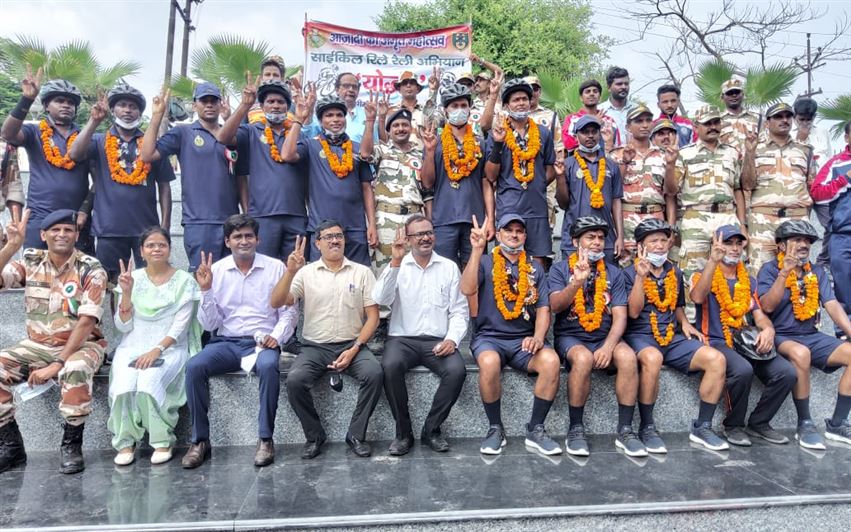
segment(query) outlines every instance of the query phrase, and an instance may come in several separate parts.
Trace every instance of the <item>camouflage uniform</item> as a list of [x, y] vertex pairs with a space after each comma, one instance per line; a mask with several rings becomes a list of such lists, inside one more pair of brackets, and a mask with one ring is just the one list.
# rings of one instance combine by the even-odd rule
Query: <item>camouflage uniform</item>
[[22, 206], [25, 204], [25, 199], [18, 161], [17, 148], [0, 139], [0, 212], [8, 203], [16, 203]]
[[[665, 202], [664, 191], [665, 163], [664, 156], [661, 150], [651, 145], [650, 149], [642, 155], [636, 149], [636, 156], [626, 168], [623, 175], [624, 189], [624, 196], [622, 201], [624, 224], [624, 242], [634, 242], [634, 229], [643, 220], [649, 218], [665, 219]], [[618, 164], [622, 163], [624, 147], [620, 147], [613, 150], [610, 155]], [[624, 267], [630, 263], [636, 257], [634, 253], [621, 261]]]
[[749, 247], [750, 270], [755, 274], [763, 263], [773, 260], [776, 255], [775, 230], [783, 221], [791, 219], [809, 219], [810, 210], [813, 203], [809, 193], [809, 186], [817, 173], [812, 158], [812, 149], [808, 145], [797, 142], [790, 137], [782, 146], [767, 137], [758, 142], [755, 155], [756, 175], [756, 186], [751, 195], [751, 205], [748, 213]]
[[[412, 127], [409, 141], [421, 149], [422, 144], [418, 134], [419, 128], [424, 128], [426, 120], [433, 120], [436, 109], [434, 99], [436, 94], [432, 94], [424, 105], [417, 103], [412, 112], [411, 124]], [[401, 104], [397, 104], [389, 107], [387, 115], [389, 117], [402, 108]]]
[[727, 110], [721, 115], [722, 123], [722, 127], [719, 139], [721, 143], [730, 145], [736, 148], [743, 156], [746, 137], [749, 132], [756, 132], [759, 124], [759, 115], [748, 111], [744, 111], [737, 115]]
[[[560, 123], [559, 118], [556, 112], [546, 108], [539, 106], [528, 116], [537, 124], [541, 127], [550, 129], [553, 134], [554, 143], [554, 147], [557, 154], [565, 152], [560, 132]], [[547, 186], [547, 200], [549, 211], [549, 222], [551, 226], [555, 226], [558, 207], [555, 196], [556, 190], [556, 180], [554, 180]]]
[[740, 188], [741, 162], [738, 150], [729, 145], [718, 144], [714, 151], [699, 140], [694, 143], [683, 147], [680, 151], [676, 162], [675, 173], [679, 188], [678, 197], [682, 204], [683, 212], [680, 228], [682, 242], [679, 253], [679, 266], [683, 271], [685, 279], [690, 279], [693, 273], [703, 270], [710, 248], [715, 229], [723, 225], [737, 224], [734, 191]]
[[420, 178], [423, 156], [421, 148], [414, 146], [407, 152], [400, 150], [391, 141], [375, 147], [372, 161], [376, 168], [376, 178], [373, 182], [377, 214], [376, 219], [379, 241], [379, 246], [375, 251], [373, 263], [376, 276], [390, 260], [392, 255], [392, 243], [396, 240], [396, 228], [403, 225], [410, 214], [423, 212], [424, 200]]
[[[23, 252], [23, 260], [10, 262], [2, 271], [2, 289], [24, 287], [27, 339], [0, 351], [0, 427], [14, 419], [15, 410], [11, 387], [26, 380], [28, 373], [45, 367], [56, 360], [77, 325], [79, 316], [91, 316], [100, 321], [104, 296], [107, 285], [107, 275], [97, 260], [76, 250], [67, 263], [58, 269], [50, 261], [47, 250], [28, 249]], [[57, 376], [61, 390], [60, 413], [69, 425], [82, 425], [91, 411], [93, 376], [102, 364], [106, 342], [97, 326], [76, 352], [67, 359]]]

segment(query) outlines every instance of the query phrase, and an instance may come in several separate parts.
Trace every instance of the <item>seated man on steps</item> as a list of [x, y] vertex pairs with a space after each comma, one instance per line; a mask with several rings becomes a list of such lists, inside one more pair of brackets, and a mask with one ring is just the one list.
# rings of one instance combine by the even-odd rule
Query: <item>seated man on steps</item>
[[[759, 298], [764, 310], [772, 320], [776, 329], [775, 344], [779, 353], [791, 361], [797, 372], [797, 380], [792, 393], [798, 417], [798, 429], [796, 436], [800, 446], [811, 449], [824, 449], [824, 443], [811, 418], [809, 408], [810, 372], [811, 365], [828, 374], [844, 367], [838, 386], [838, 394], [832, 418], [826, 419], [825, 438], [851, 445], [851, 425], [847, 420], [851, 404], [851, 372], [847, 369], [851, 361], [851, 342], [843, 341], [819, 331], [820, 311], [823, 307], [837, 327], [851, 338], [851, 323], [845, 311], [835, 298], [830, 281], [824, 268], [810, 262], [811, 246], [818, 238], [815, 228], [807, 220], [786, 220], [776, 229], [775, 236], [779, 251], [777, 259], [763, 264], [757, 276]], [[847, 283], [851, 280], [837, 278], [836, 283]]]
[[595, 216], [579, 217], [573, 224], [570, 231], [575, 252], [553, 266], [549, 273], [548, 286], [550, 305], [556, 316], [554, 331], [557, 351], [565, 360], [565, 365], [569, 372], [568, 383], [569, 421], [566, 449], [569, 454], [577, 456], [589, 456], [583, 421], [583, 413], [590, 391], [592, 369], [605, 369], [616, 372], [615, 390], [618, 406], [618, 417], [616, 447], [633, 457], [647, 456], [647, 450], [631, 428], [638, 389], [638, 370], [635, 352], [621, 339], [626, 326], [627, 316], [627, 296], [621, 269], [606, 261], [604, 248], [610, 225], [604, 220]]
[[478, 308], [475, 333], [471, 345], [471, 351], [479, 367], [479, 384], [481, 396], [490, 427], [480, 447], [480, 453], [491, 455], [500, 454], [506, 443], [501, 414], [501, 369], [507, 364], [516, 370], [538, 375], [534, 390], [534, 400], [531, 418], [526, 427], [526, 445], [546, 455], [562, 454], [562, 450], [546, 432], [544, 422], [556, 396], [559, 382], [560, 361], [555, 351], [544, 343], [549, 326], [550, 314], [546, 277], [542, 267], [528, 256], [524, 248], [526, 240], [526, 227], [523, 218], [513, 213], [506, 213], [501, 216], [497, 225], [497, 237], [499, 244], [490, 255], [482, 256], [487, 244], [487, 218], [480, 228], [474, 215], [470, 239], [473, 252], [462, 274], [461, 291], [466, 296], [477, 296]]
[[371, 456], [371, 446], [365, 441], [368, 422], [381, 395], [383, 383], [383, 373], [379, 362], [365, 344], [375, 332], [379, 321], [378, 305], [372, 298], [375, 279], [371, 269], [344, 257], [346, 231], [339, 221], [325, 220], [316, 226], [314, 237], [321, 258], [305, 266], [306, 238], [298, 238], [295, 249], [288, 258], [286, 272], [271, 292], [271, 306], [276, 307], [303, 302], [304, 322], [302, 350], [290, 368], [286, 385], [289, 402], [301, 422], [307, 440], [301, 457], [307, 460], [316, 457], [327, 437], [315, 408], [311, 389], [320, 378], [330, 371], [345, 372], [360, 382], [358, 399], [345, 440], [356, 456], [365, 457]]
[[[390, 262], [380, 276], [373, 290], [373, 300], [380, 305], [391, 306], [389, 336], [385, 343], [381, 362], [384, 372], [384, 387], [396, 424], [396, 437], [390, 445], [389, 454], [396, 456], [407, 454], [413, 444], [413, 438], [405, 379], [406, 370], [417, 365], [424, 365], [440, 377], [440, 383], [422, 430], [421, 441], [437, 452], [449, 451], [449, 444], [441, 434], [440, 428], [459, 396], [466, 376], [465, 364], [457, 348], [466, 333], [469, 314], [467, 299], [459, 293], [460, 271], [453, 260], [441, 256], [433, 251], [435, 236], [431, 222], [422, 214], [414, 214], [408, 218], [404, 226], [397, 229], [397, 236], [392, 245]], [[406, 254], [407, 245], [411, 247], [411, 252]]]
[[[209, 377], [243, 369], [249, 371], [253, 368], [259, 379], [259, 396], [260, 410], [258, 416], [259, 439], [254, 460], [255, 466], [262, 467], [274, 462], [273, 434], [280, 387], [279, 359], [280, 349], [292, 336], [298, 321], [297, 306], [273, 309], [269, 304], [267, 295], [284, 273], [285, 268], [280, 261], [256, 252], [259, 241], [259, 222], [244, 214], [230, 216], [224, 223], [224, 243], [232, 254], [214, 263], [211, 253], [202, 253], [196, 277], [202, 293], [198, 319], [204, 329], [215, 333], [208, 344], [186, 364], [187, 401], [192, 419], [192, 443], [182, 461], [183, 467], [189, 469], [199, 467], [210, 455], [208, 410], [210, 402]], [[256, 360], [245, 359], [256, 354]]]
[[[664, 445], [657, 432], [653, 418], [653, 410], [658, 394], [659, 371], [663, 363], [687, 375], [703, 372], [699, 388], [700, 406], [697, 419], [692, 423], [689, 440], [714, 451], [729, 449], [729, 445], [712, 430], [712, 419], [724, 388], [726, 364], [723, 354], [711, 347], [704, 345], [700, 334], [686, 319], [682, 271], [667, 259], [672, 233], [670, 225], [659, 219], [652, 218], [640, 222], [634, 232], [638, 248], [638, 259], [624, 271], [628, 300], [629, 321], [624, 339], [637, 354], [642, 370], [639, 391], [640, 434], [648, 449]], [[677, 332], [677, 321], [682, 328]]]

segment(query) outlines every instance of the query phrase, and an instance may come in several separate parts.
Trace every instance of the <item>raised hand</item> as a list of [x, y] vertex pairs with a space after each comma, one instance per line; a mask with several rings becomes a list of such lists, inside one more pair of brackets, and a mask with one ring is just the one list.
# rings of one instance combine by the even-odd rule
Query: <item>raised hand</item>
[[610, 122], [603, 119], [604, 114], [601, 110], [598, 115], [600, 118], [602, 123], [601, 132], [601, 136], [606, 146], [612, 146], [614, 141], [614, 130]]
[[25, 240], [27, 224], [30, 214], [30, 209], [25, 209], [20, 221], [10, 221], [6, 228], [6, 233], [7, 237], [5, 246], [9, 246], [16, 251], [21, 248]]
[[122, 291], [122, 293], [131, 294], [134, 286], [134, 280], [129, 265], [125, 266], [123, 259], [119, 259], [119, 264], [120, 270], [118, 278], [118, 284]]
[[90, 119], [96, 124], [100, 124], [108, 114], [109, 110], [109, 106], [106, 95], [101, 91], [98, 92], [98, 100], [92, 107], [90, 111]]
[[589, 263], [587, 250], [583, 248], [577, 248], [578, 259], [574, 267], [573, 278], [578, 284], [582, 285], [586, 282], [590, 275], [591, 268]]
[[260, 79], [260, 75], [253, 77], [250, 71], [246, 71], [246, 84], [242, 92], [241, 106], [242, 105], [250, 108], [255, 102], [257, 98], [257, 91]]
[[389, 109], [389, 94], [385, 92], [381, 92], [382, 97], [377, 101], [377, 113], [379, 117], [386, 117], [388, 113]]
[[201, 290], [206, 291], [211, 288], [213, 279], [212, 268], [213, 257], [212, 253], [205, 254], [205, 252], [201, 250], [201, 262], [196, 271], [195, 276]]
[[710, 253], [710, 259], [717, 264], [720, 263], [726, 254], [726, 246], [725, 246], [719, 231], [716, 231], [713, 236]]
[[[293, 112], [297, 121], [303, 124], [308, 120], [311, 112], [312, 106], [310, 103], [310, 92], [311, 84], [308, 84], [308, 93], [307, 97], [303, 96], [300, 91], [294, 91], [292, 95], [293, 99]], [[313, 93], [314, 103], [315, 101], [315, 87]]]
[[757, 132], [753, 131], [746, 131], [745, 146], [746, 151], [750, 153], [754, 153], [756, 149], [758, 142], [758, 136]]
[[506, 127], [505, 129], [506, 114], [502, 110], [493, 122], [491, 131], [490, 133], [492, 137], [494, 142], [504, 142], [506, 137]]
[[677, 160], [679, 152], [678, 147], [665, 147], [664, 150], [664, 159], [666, 165], [674, 165]]
[[391, 246], [392, 260], [395, 263], [399, 263], [404, 257], [407, 251], [407, 239], [404, 226], [398, 226], [396, 232], [396, 236], [394, 241]]
[[634, 161], [636, 156], [636, 152], [635, 148], [631, 145], [627, 144], [623, 149], [622, 154], [622, 163], [625, 165], [629, 165], [633, 161]]
[[227, 120], [230, 116], [232, 114], [232, 110], [230, 104], [229, 97], [225, 91], [222, 91], [223, 97], [221, 101], [221, 110], [220, 114], [223, 120]]
[[790, 241], [787, 241], [787, 247], [782, 266], [781, 273], [787, 275], [797, 268], [800, 262], [798, 258], [795, 256], [797, 250], [794, 242]]
[[565, 164], [563, 155], [557, 155], [554, 165], [554, 170], [556, 176], [560, 177], [565, 175]]
[[161, 91], [160, 95], [154, 97], [152, 101], [152, 116], [163, 116], [168, 109], [168, 105], [170, 94], [170, 89], [164, 86], [162, 91]]
[[296, 241], [294, 249], [289, 256], [286, 263], [287, 270], [293, 274], [303, 267], [306, 263], [304, 254], [307, 240], [307, 236], [296, 236]]
[[489, 84], [489, 95], [492, 97], [498, 97], [501, 89], [502, 83], [501, 79], [494, 77]]
[[365, 102], [364, 107], [365, 117], [366, 121], [372, 121], [374, 122], [378, 113], [378, 104], [380, 97], [380, 93], [369, 91], [369, 98], [367, 102]]
[[476, 217], [474, 214], [472, 218], [473, 227], [470, 234], [470, 240], [472, 247], [480, 253], [483, 252], [487, 245], [488, 240], [487, 235], [488, 217], [486, 216], [481, 227], [479, 225]]
[[307, 85], [307, 96], [308, 114], [312, 113], [316, 103], [317, 99], [317, 88], [315, 82], [309, 82]]
[[441, 70], [436, 66], [435, 66], [431, 75], [428, 80], [428, 85], [430, 92], [435, 92], [439, 89], [440, 81], [442, 75]]
[[33, 73], [31, 65], [27, 64], [26, 71], [26, 75], [21, 82], [22, 92], [23, 96], [32, 100], [38, 99], [41, 81], [43, 74], [43, 69], [41, 66], [34, 75]]
[[637, 277], [644, 278], [648, 276], [651, 270], [651, 265], [647, 258], [647, 250], [645, 246], [641, 245], [639, 249], [638, 255], [638, 259], [635, 264], [635, 268]]
[[432, 153], [436, 150], [438, 142], [437, 136], [435, 130], [435, 125], [433, 120], [427, 120], [425, 126], [418, 134], [420, 139], [423, 144], [425, 151]]

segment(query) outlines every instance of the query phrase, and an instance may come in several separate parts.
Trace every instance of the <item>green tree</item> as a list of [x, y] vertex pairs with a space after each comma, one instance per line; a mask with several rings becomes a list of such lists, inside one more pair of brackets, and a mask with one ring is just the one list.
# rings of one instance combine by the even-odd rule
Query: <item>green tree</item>
[[595, 70], [606, 56], [605, 49], [611, 41], [604, 37], [593, 37], [591, 29], [592, 8], [586, 3], [575, 0], [428, 0], [425, 4], [415, 5], [398, 0], [389, 0], [381, 14], [373, 19], [382, 31], [401, 32], [422, 30], [464, 23], [472, 20], [473, 32], [473, 52], [497, 64], [510, 76], [517, 76], [549, 70], [562, 78], [567, 78], [589, 70]]
[[[766, 67], [750, 68], [745, 71], [744, 82], [745, 98], [744, 103], [746, 107], [762, 111], [770, 105], [790, 96], [792, 92], [792, 87], [800, 74], [794, 66], [777, 64]], [[735, 73], [744, 71], [729, 62], [718, 60], [712, 60], [701, 64], [696, 73], [695, 82], [698, 88], [698, 98], [705, 103], [717, 106], [723, 110], [724, 105], [721, 99], [720, 88], [723, 82], [733, 77]]]
[[851, 122], [851, 95], [846, 94], [830, 100], [819, 105], [819, 116], [826, 120], [838, 122], [832, 126], [831, 131], [835, 138], [841, 138], [844, 132], [845, 124]]
[[579, 110], [583, 106], [579, 91], [579, 87], [584, 80], [592, 78], [599, 80], [603, 88], [600, 100], [602, 104], [609, 96], [605, 81], [605, 73], [580, 77], [576, 76], [565, 79], [558, 74], [546, 69], [538, 75], [542, 87], [541, 101], [542, 105], [555, 111], [562, 118]]

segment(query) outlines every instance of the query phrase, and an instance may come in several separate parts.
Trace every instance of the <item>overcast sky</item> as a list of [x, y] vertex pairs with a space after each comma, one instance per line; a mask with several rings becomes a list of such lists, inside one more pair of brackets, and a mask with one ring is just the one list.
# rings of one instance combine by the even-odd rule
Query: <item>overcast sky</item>
[[[122, 59], [134, 59], [143, 65], [142, 72], [128, 80], [150, 98], [161, 84], [164, 70], [168, 9], [168, 0], [52, 0], [0, 0], [0, 35], [11, 37], [19, 33], [37, 36], [49, 47], [73, 39], [89, 40], [103, 65]], [[304, 63], [303, 42], [300, 31], [306, 15], [310, 18], [356, 28], [375, 29], [372, 18], [381, 12], [384, 2], [380, 0], [337, 1], [205, 0], [202, 4], [193, 6], [193, 25], [198, 28], [190, 37], [190, 47], [203, 46], [210, 36], [224, 32], [236, 33], [267, 41], [289, 64]], [[671, 32], [659, 26], [641, 42], [634, 42], [637, 24], [623, 15], [623, 2], [596, 0], [591, 3], [595, 11], [595, 32], [616, 37], [621, 44], [611, 47], [607, 63], [628, 66], [633, 80], [633, 87], [637, 89], [659, 75], [655, 70], [657, 63], [641, 52], [663, 49], [672, 42]], [[831, 31], [834, 19], [843, 15], [849, 3], [845, 1], [812, 1], [812, 5], [828, 12], [823, 19], [778, 37], [771, 51], [779, 62], [805, 53], [806, 31], [814, 32], [813, 47], [828, 37], [819, 34]], [[851, 70], [847, 63], [834, 63], [816, 72], [814, 86], [824, 89], [823, 99], [850, 92]], [[182, 24], [178, 16], [175, 44], [174, 71], [179, 70]], [[698, 15], [714, 8], [719, 1], [692, 1], [693, 8]], [[636, 94], [644, 101], [655, 102], [656, 82]], [[687, 87], [686, 104], [691, 109], [697, 105]], [[796, 94], [807, 89], [803, 76], [796, 88]], [[851, 46], [851, 35], [842, 38], [846, 46]]]

